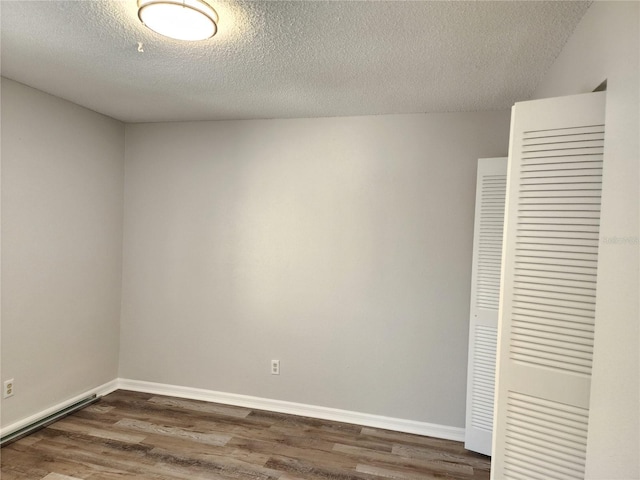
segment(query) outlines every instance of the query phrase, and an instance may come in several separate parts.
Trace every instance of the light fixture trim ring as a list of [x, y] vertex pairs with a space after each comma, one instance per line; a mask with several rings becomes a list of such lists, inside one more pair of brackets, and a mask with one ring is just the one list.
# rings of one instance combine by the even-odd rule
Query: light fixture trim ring
[[[215, 9], [203, 0], [188, 0], [188, 2], [184, 0], [138, 0], [138, 17], [141, 23], [151, 30], [163, 36], [167, 36], [155, 30], [145, 23], [142, 17], [142, 13], [146, 8], [159, 5], [168, 5], [182, 7], [203, 15], [208, 18], [213, 26], [213, 31], [210, 36], [200, 40], [206, 40], [216, 35], [218, 31], [218, 24], [219, 18]], [[202, 10], [195, 5], [203, 5]], [[176, 37], [168, 37], [172, 39]]]

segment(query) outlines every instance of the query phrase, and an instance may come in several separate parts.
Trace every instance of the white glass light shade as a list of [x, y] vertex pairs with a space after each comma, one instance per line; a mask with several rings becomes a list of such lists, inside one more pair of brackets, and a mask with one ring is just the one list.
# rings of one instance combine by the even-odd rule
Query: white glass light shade
[[191, 41], [208, 39], [217, 33], [218, 16], [214, 9], [201, 0], [138, 0], [138, 15], [143, 24], [152, 30], [162, 35], [176, 39]]

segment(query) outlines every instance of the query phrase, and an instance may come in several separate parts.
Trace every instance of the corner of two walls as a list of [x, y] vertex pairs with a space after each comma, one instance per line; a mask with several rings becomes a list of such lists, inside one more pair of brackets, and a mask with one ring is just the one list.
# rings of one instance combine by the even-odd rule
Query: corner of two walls
[[14, 378], [14, 396], [2, 400], [2, 428], [15, 423], [86, 392], [115, 378], [118, 364], [122, 253], [122, 222], [124, 159], [124, 124], [8, 79], [2, 78], [2, 341], [1, 350], [2, 380]]

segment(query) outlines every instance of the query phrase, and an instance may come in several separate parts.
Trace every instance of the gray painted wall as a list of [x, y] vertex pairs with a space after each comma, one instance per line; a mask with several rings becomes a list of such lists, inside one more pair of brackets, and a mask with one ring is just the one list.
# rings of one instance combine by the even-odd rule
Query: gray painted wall
[[111, 380], [117, 375], [121, 286], [122, 220], [124, 157], [124, 124], [10, 80], [2, 79], [2, 341], [1, 345], [2, 379], [15, 378], [15, 396], [2, 401], [2, 426], [8, 425], [64, 401]]
[[[123, 298], [120, 376], [130, 378], [310, 404], [460, 427], [464, 426], [469, 299], [476, 163], [478, 157], [505, 155], [508, 146], [509, 112], [127, 125]], [[269, 375], [269, 359], [281, 359], [281, 376]]]
[[640, 449], [640, 405], [639, 254], [639, 188], [640, 129], [639, 118], [640, 2], [594, 2], [536, 93], [537, 98], [590, 92], [607, 78], [607, 97], [601, 235], [599, 254], [595, 344], [587, 457], [587, 479], [640, 479], [639, 453]]

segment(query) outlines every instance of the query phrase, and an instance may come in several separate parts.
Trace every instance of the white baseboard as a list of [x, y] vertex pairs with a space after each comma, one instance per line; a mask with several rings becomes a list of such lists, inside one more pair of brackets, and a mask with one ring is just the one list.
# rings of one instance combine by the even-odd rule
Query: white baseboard
[[448, 426], [350, 411], [264, 398], [186, 387], [120, 378], [116, 382], [119, 389], [205, 401], [282, 413], [309, 417], [415, 434], [457, 441], [464, 441], [465, 433], [464, 428]]
[[13, 433], [27, 426], [35, 423], [78, 402], [91, 395], [95, 394], [98, 396], [106, 395], [118, 389], [118, 379], [116, 379], [87, 391], [83, 393], [30, 416], [6, 426], [6, 427], [0, 429], [0, 437], [4, 437]]
[[464, 441], [465, 432], [464, 428], [429, 423], [311, 405], [223, 392], [142, 381], [118, 378], [37, 413], [0, 429], [0, 436], [4, 437], [74, 404], [90, 395], [104, 396], [119, 389], [212, 402], [248, 408], [263, 410], [372, 427], [457, 441]]

